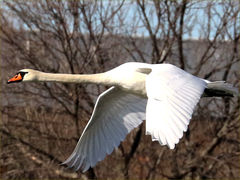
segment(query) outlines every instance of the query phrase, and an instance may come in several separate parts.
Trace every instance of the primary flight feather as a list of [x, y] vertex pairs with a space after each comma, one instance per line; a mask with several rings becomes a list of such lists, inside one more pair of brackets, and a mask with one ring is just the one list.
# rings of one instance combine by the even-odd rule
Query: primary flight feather
[[195, 107], [201, 96], [233, 96], [238, 91], [230, 85], [222, 81], [212, 82], [194, 76], [171, 64], [151, 64], [132, 62], [123, 64], [111, 70], [104, 73], [84, 75], [58, 74], [46, 73], [30, 69], [25, 69], [21, 70], [12, 78], [6, 83], [23, 82], [52, 82], [75, 83], [92, 83], [112, 86], [98, 97], [92, 115], [79, 140], [73, 152], [67, 160], [63, 163], [76, 170], [80, 169], [84, 172], [90, 167], [94, 167], [96, 163], [102, 160], [116, 148], [129, 132], [141, 124], [143, 120], [146, 120], [146, 134], [151, 135], [153, 141], [157, 141], [162, 145], [167, 145], [170, 149], [174, 149], [175, 145], [179, 142], [187, 128]]

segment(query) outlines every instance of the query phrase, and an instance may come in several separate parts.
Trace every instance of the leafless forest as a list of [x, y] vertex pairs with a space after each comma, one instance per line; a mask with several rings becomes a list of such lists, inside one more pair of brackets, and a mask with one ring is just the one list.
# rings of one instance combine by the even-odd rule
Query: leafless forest
[[[5, 81], [21, 69], [30, 68], [47, 72], [79, 74], [103, 72], [125, 62], [134, 61], [152, 63], [172, 63], [193, 74], [209, 80], [225, 80], [239, 88], [240, 44], [240, 4], [238, 0], [219, 1], [192, 1], [184, 0], [174, 1], [170, 0], [156, 1], [126, 1], [122, 0], [114, 1], [64, 1], [42, 0], [37, 1], [15, 0], [2, 0], [1, 5], [1, 24], [0, 28], [1, 48], [1, 137], [0, 170], [2, 179], [41, 179], [73, 179], [77, 178], [86, 179], [90, 178], [107, 179], [193, 179], [225, 178], [234, 179], [240, 179], [240, 165], [239, 108], [240, 102], [239, 97], [231, 98], [202, 98], [196, 109], [190, 124], [189, 129], [174, 150], [169, 149], [151, 141], [151, 137], [145, 135], [145, 123], [130, 133], [117, 149], [94, 167], [85, 173], [75, 172], [60, 165], [72, 152], [83, 130], [91, 115], [97, 96], [108, 87], [93, 85], [83, 85], [52, 83], [19, 83], [7, 85]], [[199, 39], [192, 38], [197, 31]]]

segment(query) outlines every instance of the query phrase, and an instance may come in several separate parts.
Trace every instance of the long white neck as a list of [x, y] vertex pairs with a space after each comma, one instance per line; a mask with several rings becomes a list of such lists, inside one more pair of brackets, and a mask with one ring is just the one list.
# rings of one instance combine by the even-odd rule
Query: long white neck
[[53, 82], [70, 83], [90, 83], [107, 85], [111, 85], [111, 83], [106, 73], [92, 74], [85, 75], [77, 74], [57, 74], [49, 73], [39, 72], [37, 76], [37, 81], [46, 82]]

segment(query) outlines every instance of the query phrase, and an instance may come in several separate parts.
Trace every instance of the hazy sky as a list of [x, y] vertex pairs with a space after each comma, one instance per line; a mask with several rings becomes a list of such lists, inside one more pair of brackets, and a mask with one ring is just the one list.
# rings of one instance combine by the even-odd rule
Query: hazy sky
[[[191, 15], [186, 15], [185, 18], [185, 25], [193, 27], [189, 33], [185, 33], [184, 36], [185, 39], [191, 38], [196, 39], [203, 38], [203, 34], [201, 34], [202, 30], [202, 25], [207, 26], [207, 14], [206, 9], [207, 3], [210, 1], [198, 1], [198, 3], [194, 5], [192, 5], [190, 11], [186, 12], [190, 14]], [[217, 25], [221, 23], [219, 15], [223, 15], [223, 8], [225, 8], [221, 5], [221, 1], [215, 1], [215, 4], [211, 11], [212, 15], [211, 28], [212, 33], [210, 35], [211, 39], [212, 38], [216, 31], [216, 29]], [[156, 15], [154, 6], [151, 2], [146, 5], [146, 10], [148, 13], [150, 21], [152, 27], [155, 27], [157, 23], [157, 17], [153, 15]], [[131, 4], [130, 12], [129, 10], [128, 13], [129, 19], [129, 23], [130, 25], [132, 21], [132, 17], [136, 16], [137, 8], [136, 3], [135, 5]], [[140, 28], [138, 30], [137, 35], [141, 35], [148, 36], [148, 33], [142, 23], [139, 24]], [[185, 31], [187, 31], [186, 28]]]
[[[195, 39], [204, 38], [204, 35], [202, 34], [203, 30], [207, 28], [207, 16], [206, 7], [209, 2], [215, 2], [211, 10], [212, 16], [212, 20], [210, 24], [211, 30], [210, 38], [212, 38], [216, 31], [217, 27], [221, 22], [219, 17], [223, 16], [224, 1], [214, 0], [216, 1], [206, 1], [208, 0], [202, 1], [196, 0], [191, 2], [191, 8], [186, 11], [186, 15], [184, 21], [185, 25], [184, 34], [184, 39], [188, 39], [190, 38]], [[125, 25], [121, 27], [120, 21], [116, 18], [113, 23], [113, 27], [115, 27], [113, 31], [118, 34], [125, 34], [139, 36], [148, 36], [149, 34], [144, 26], [143, 21], [136, 21], [141, 18], [138, 12], [138, 8], [136, 4], [129, 1], [125, 1], [125, 2], [118, 15], [125, 19]], [[157, 19], [154, 6], [152, 3], [148, 2], [146, 5], [146, 13], [149, 19], [150, 19], [150, 23], [152, 28], [156, 27]], [[15, 27], [22, 26], [16, 18], [13, 20]], [[107, 11], [108, 9], [104, 9], [107, 5], [108, 1], [103, 1], [103, 6], [104, 6], [103, 10]], [[135, 33], [132, 33], [132, 27], [137, 25], [138, 27]], [[116, 1], [112, 2], [113, 7], [116, 3], [116, 7], [118, 7], [118, 3], [119, 2]], [[73, 24], [69, 19], [70, 25], [69, 24], [71, 30]], [[98, 15], [96, 15], [95, 19], [99, 19]], [[99, 25], [101, 25], [100, 19], [95, 25], [99, 22]], [[166, 22], [166, 28], [168, 28], [167, 21]], [[28, 28], [24, 24], [23, 27]], [[4, 9], [8, 9], [7, 8], [3, 6]], [[236, 8], [240, 5], [238, 4]], [[235, 2], [238, 3], [238, 1]]]

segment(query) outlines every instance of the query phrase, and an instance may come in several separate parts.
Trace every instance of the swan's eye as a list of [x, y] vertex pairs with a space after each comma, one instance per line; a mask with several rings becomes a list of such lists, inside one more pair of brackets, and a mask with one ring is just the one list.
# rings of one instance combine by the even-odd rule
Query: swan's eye
[[22, 79], [25, 75], [25, 74], [29, 73], [27, 72], [20, 72], [16, 74], [21, 75]]

